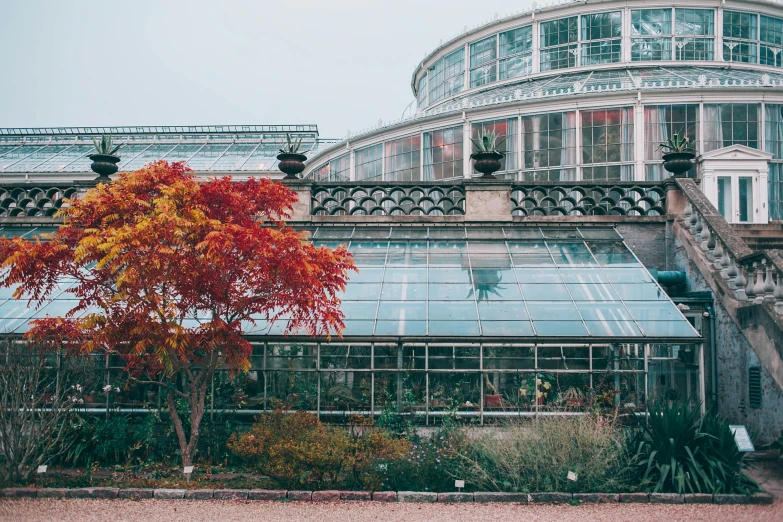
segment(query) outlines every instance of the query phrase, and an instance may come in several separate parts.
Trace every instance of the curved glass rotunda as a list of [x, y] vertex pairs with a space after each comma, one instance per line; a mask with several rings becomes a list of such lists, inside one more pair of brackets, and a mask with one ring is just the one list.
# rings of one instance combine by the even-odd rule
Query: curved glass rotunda
[[415, 68], [410, 82], [418, 107], [415, 116], [365, 132], [324, 149], [311, 159], [306, 175], [316, 180], [428, 181], [472, 177], [470, 139], [488, 129], [505, 138], [502, 176], [522, 182], [559, 181], [656, 181], [667, 177], [657, 145], [676, 133], [690, 137], [701, 156], [735, 144], [771, 154], [767, 167], [747, 188], [735, 177], [723, 181], [709, 194], [716, 206], [718, 197], [741, 199], [736, 206], [751, 207], [729, 221], [765, 222], [763, 214], [774, 220], [783, 220], [783, 5], [777, 2], [744, 0], [675, 2], [609, 0], [567, 3], [495, 20], [441, 44]]

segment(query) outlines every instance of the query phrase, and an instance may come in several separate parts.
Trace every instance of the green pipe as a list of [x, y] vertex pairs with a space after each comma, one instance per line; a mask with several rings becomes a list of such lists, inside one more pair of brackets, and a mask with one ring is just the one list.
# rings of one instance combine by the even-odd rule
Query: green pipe
[[686, 283], [686, 273], [682, 271], [660, 271], [653, 269], [649, 269], [650, 272], [662, 286], [666, 287], [684, 284]]

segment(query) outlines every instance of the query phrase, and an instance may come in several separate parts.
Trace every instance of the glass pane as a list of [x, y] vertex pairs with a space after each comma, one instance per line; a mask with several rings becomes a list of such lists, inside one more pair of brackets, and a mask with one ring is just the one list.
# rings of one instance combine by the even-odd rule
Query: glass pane
[[753, 222], [753, 201], [752, 178], [748, 177], [738, 177], [739, 213], [739, 222]]
[[718, 209], [721, 214], [727, 221], [732, 222], [733, 218], [732, 213], [731, 177], [718, 177]]

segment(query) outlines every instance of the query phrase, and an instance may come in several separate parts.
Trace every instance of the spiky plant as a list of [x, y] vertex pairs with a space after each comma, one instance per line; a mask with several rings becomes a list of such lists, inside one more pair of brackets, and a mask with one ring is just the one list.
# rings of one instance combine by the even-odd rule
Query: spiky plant
[[695, 152], [695, 148], [692, 145], [690, 139], [686, 136], [681, 136], [677, 133], [675, 133], [664, 142], [659, 145], [659, 150], [663, 150], [667, 153], [691, 153]]
[[302, 136], [292, 139], [290, 134], [286, 133], [286, 139], [287, 143], [285, 147], [278, 150], [280, 154], [304, 154], [304, 152], [299, 152], [302, 142]]
[[498, 150], [501, 144], [508, 138], [504, 137], [498, 141], [498, 136], [494, 130], [488, 132], [484, 132], [479, 138], [479, 140], [471, 138], [473, 145], [473, 154], [478, 154], [492, 152], [505, 156], [505, 152]]
[[93, 138], [94, 145], [95, 149], [95, 154], [107, 155], [116, 156], [118, 151], [123, 145], [123, 144], [118, 145], [112, 149], [112, 137], [108, 135], [102, 135], [100, 142], [97, 138]]
[[731, 493], [750, 494], [759, 490], [758, 484], [743, 473], [742, 454], [737, 450], [731, 433], [724, 421], [710, 412], [701, 416], [699, 405], [686, 402], [679, 404], [673, 401], [661, 401], [651, 406], [646, 422], [641, 418], [642, 431], [628, 439], [631, 464], [629, 468], [641, 483], [649, 485], [653, 492], [698, 493]]

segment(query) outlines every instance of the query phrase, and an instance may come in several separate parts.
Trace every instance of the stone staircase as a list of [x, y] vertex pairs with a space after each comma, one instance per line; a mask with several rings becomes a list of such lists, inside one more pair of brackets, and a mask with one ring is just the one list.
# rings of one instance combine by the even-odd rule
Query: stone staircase
[[733, 224], [732, 227], [742, 238], [748, 246], [755, 252], [763, 250], [779, 249], [783, 249], [783, 224], [770, 222], [769, 224]]

